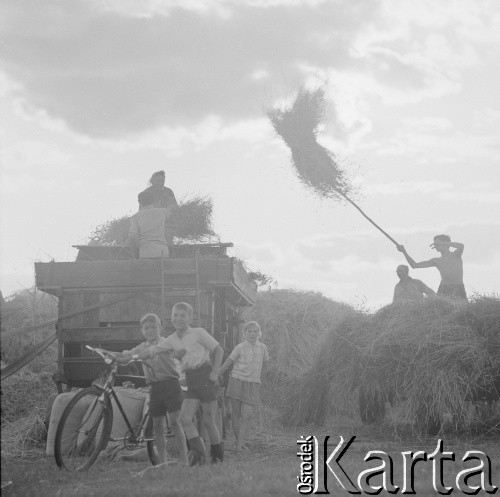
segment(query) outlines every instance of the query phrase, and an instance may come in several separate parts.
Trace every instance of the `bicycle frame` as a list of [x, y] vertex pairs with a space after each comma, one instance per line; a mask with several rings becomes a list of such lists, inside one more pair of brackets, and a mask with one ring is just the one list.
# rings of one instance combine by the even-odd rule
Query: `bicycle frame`
[[130, 443], [135, 444], [148, 440], [144, 439], [141, 439], [140, 435], [147, 422], [149, 416], [149, 412], [146, 412], [143, 416], [139, 425], [134, 428], [140, 427], [139, 431], [137, 435], [129, 420], [113, 387], [114, 380], [116, 376], [129, 376], [127, 375], [117, 375], [118, 365], [115, 359], [114, 361], [100, 349], [87, 345], [86, 347], [101, 356], [107, 364], [112, 364], [112, 366], [103, 385], [100, 384], [96, 381], [93, 382], [93, 386], [101, 390], [102, 393], [98, 400], [100, 401], [104, 401], [104, 396], [109, 396], [113, 398], [128, 428], [128, 432], [124, 434], [124, 437], [118, 439], [110, 438], [111, 441], [123, 441], [126, 446], [127, 434], [130, 433]]

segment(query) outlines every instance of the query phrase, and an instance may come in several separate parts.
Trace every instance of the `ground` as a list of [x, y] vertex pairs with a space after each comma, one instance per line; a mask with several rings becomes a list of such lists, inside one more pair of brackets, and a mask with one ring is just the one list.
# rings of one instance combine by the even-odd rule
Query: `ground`
[[[379, 461], [368, 463], [363, 460], [368, 450], [384, 450], [394, 459], [394, 483], [401, 485], [403, 476], [402, 451], [427, 450], [429, 454], [436, 449], [437, 438], [422, 439], [410, 434], [398, 435], [384, 425], [365, 427], [356, 420], [334, 418], [328, 422], [328, 426], [320, 428], [288, 429], [283, 428], [261, 411], [260, 419], [256, 420], [249, 451], [241, 455], [234, 453], [234, 439], [230, 435], [226, 440], [226, 460], [222, 465], [188, 468], [174, 463], [162, 469], [152, 468], [148, 463], [114, 462], [98, 463], [87, 472], [77, 474], [59, 470], [53, 459], [46, 456], [42, 450], [32, 451], [22, 459], [2, 458], [2, 496], [94, 496], [177, 495], [181, 496], [298, 495], [296, 488], [300, 467], [296, 441], [302, 435], [315, 434], [321, 442], [325, 435], [330, 435], [329, 453], [338, 442], [341, 435], [347, 440], [354, 434], [356, 439], [343, 458], [342, 464], [348, 474], [355, 477], [363, 470], [378, 465]], [[490, 432], [466, 437], [443, 435], [444, 450], [456, 453], [456, 462], [444, 462], [444, 483], [453, 487], [457, 473], [466, 466], [460, 460], [467, 450], [481, 450], [491, 458], [493, 484], [500, 487], [500, 434]], [[438, 495], [432, 487], [432, 463], [427, 462], [416, 465], [416, 495]], [[350, 495], [336, 484], [334, 477], [330, 475], [328, 479], [328, 489], [332, 495]], [[455, 487], [453, 495], [462, 495]]]

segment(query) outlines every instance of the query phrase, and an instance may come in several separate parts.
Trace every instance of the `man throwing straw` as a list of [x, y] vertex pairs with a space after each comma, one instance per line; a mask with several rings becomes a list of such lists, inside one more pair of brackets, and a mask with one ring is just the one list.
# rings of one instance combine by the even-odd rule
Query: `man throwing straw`
[[[407, 252], [403, 245], [397, 245], [398, 251], [402, 252], [410, 266], [414, 269], [421, 268], [435, 267], [439, 270], [441, 277], [441, 282], [438, 289], [437, 295], [457, 299], [468, 300], [463, 282], [463, 267], [462, 256], [464, 249], [463, 243], [452, 242], [450, 236], [442, 234], [434, 237], [434, 241], [430, 246], [441, 254], [442, 256], [425, 261], [419, 262], [415, 262]], [[456, 249], [452, 252], [450, 248]]]

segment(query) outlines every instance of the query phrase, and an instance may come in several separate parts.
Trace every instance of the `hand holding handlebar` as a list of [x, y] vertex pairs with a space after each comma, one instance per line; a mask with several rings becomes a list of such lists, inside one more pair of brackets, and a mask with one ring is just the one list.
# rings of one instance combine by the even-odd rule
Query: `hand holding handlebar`
[[113, 353], [100, 348], [95, 348], [88, 345], [86, 345], [86, 348], [96, 353], [101, 356], [104, 360], [106, 364], [110, 364], [116, 361], [116, 355]]

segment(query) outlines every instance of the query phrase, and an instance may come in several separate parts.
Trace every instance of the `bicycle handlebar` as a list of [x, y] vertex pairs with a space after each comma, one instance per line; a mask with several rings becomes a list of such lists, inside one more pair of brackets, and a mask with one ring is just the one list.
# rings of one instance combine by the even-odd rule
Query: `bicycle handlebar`
[[[106, 364], [111, 364], [117, 360], [117, 358], [114, 354], [103, 349], [90, 346], [86, 344], [86, 348], [96, 353], [101, 356]], [[145, 364], [142, 360], [140, 360], [138, 355], [136, 354], [131, 357], [131, 360], [123, 365], [127, 365], [133, 362], [139, 362]]]

